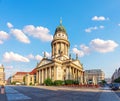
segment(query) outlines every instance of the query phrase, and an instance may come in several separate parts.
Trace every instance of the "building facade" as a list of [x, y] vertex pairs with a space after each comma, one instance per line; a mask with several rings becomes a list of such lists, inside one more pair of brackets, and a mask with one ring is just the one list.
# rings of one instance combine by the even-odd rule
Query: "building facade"
[[4, 66], [2, 64], [0, 67], [0, 85], [5, 85], [5, 77]]
[[98, 84], [103, 80], [105, 80], [105, 73], [100, 69], [92, 69], [90, 70], [85, 70], [84, 76], [85, 80], [85, 83], [88, 84], [94, 84], [94, 85]]
[[120, 67], [117, 69], [116, 69], [111, 78], [111, 81], [114, 82], [114, 80], [119, 78], [120, 76]]
[[70, 54], [69, 53], [70, 43], [68, 39], [68, 35], [63, 25], [62, 26], [62, 22], [60, 22], [60, 24], [56, 29], [54, 34], [53, 39], [51, 43], [52, 52], [51, 52], [52, 54], [51, 59], [49, 59], [47, 58], [45, 52], [44, 55], [43, 59], [40, 61], [41, 62], [37, 64], [37, 72], [36, 77], [38, 84], [43, 84], [45, 79], [49, 78], [53, 80], [53, 81], [58, 80], [77, 80], [81, 83], [83, 83], [83, 67], [79, 60], [78, 59], [78, 55], [76, 55], [76, 59], [72, 59]]
[[29, 73], [27, 72], [16, 72], [11, 78], [11, 83], [15, 83], [16, 84], [17, 83], [24, 84], [25, 80], [24, 79], [25, 75]]
[[35, 67], [33, 70], [25, 75], [25, 85], [35, 85], [36, 83], [36, 73], [37, 71]]

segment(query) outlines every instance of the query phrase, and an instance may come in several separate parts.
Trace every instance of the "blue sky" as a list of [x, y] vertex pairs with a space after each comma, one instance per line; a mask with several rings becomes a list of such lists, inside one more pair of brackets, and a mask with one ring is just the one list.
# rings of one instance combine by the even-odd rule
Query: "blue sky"
[[119, 48], [120, 42], [120, 13], [119, 15], [120, 7], [120, 0], [98, 0], [100, 1], [94, 0], [56, 0], [0, 0], [0, 64], [4, 64], [5, 67], [6, 77], [7, 78], [13, 74], [18, 71], [31, 71], [42, 58], [44, 50], [50, 59], [51, 53], [51, 41], [54, 34], [55, 29], [59, 24], [60, 18], [62, 17], [63, 26], [66, 28], [68, 36], [70, 43], [70, 52], [75, 59], [76, 52], [79, 56], [79, 60], [83, 65], [85, 70], [88, 69], [102, 69], [105, 73], [106, 77], [111, 77], [116, 68], [120, 67], [120, 46]]

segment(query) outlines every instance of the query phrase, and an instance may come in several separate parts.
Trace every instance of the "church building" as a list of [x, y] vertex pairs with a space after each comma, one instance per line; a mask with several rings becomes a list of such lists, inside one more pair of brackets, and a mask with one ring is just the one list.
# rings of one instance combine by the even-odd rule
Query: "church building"
[[52, 54], [51, 59], [49, 59], [47, 58], [45, 52], [44, 55], [43, 59], [39, 62], [41, 63], [38, 63], [36, 68], [37, 70], [36, 76], [36, 80], [38, 83], [39, 84], [43, 84], [45, 79], [49, 78], [53, 80], [51, 81], [59, 80], [63, 80], [61, 81], [68, 80], [78, 80], [82, 85], [83, 83], [83, 67], [79, 60], [78, 59], [78, 55], [76, 55], [76, 59], [72, 59], [71, 56], [71, 54], [69, 54], [70, 43], [68, 39], [68, 35], [66, 31], [66, 30], [62, 24], [62, 21], [60, 21], [60, 25], [55, 29], [55, 31], [52, 42], [51, 43], [52, 52], [51, 52]]

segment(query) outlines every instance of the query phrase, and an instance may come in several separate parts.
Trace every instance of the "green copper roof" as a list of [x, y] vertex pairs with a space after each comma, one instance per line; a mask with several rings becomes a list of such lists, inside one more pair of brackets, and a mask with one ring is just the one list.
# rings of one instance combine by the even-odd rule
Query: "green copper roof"
[[56, 28], [55, 33], [57, 33], [59, 31], [67, 33], [66, 32], [66, 31], [64, 27], [65, 26], [60, 25]]

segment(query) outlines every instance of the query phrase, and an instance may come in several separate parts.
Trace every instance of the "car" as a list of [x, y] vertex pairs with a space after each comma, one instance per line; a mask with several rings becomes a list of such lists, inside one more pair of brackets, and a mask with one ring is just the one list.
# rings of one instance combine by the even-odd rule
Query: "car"
[[16, 82], [16, 86], [17, 84], [18, 86], [22, 84], [18, 82]]
[[118, 83], [113, 83], [111, 89], [114, 90], [119, 90], [120, 88], [120, 84]]

